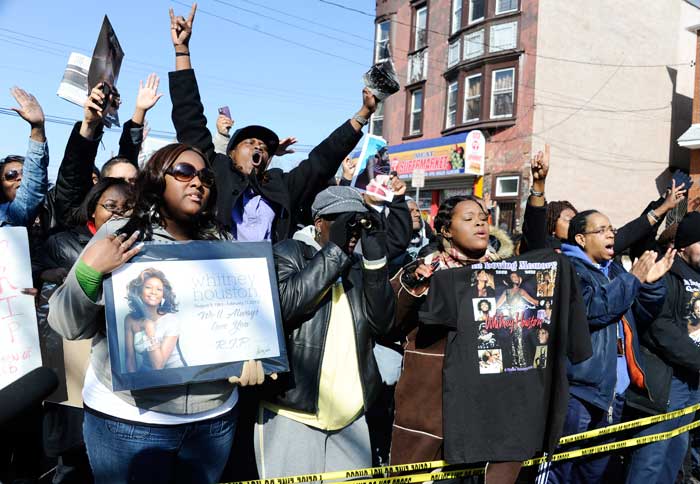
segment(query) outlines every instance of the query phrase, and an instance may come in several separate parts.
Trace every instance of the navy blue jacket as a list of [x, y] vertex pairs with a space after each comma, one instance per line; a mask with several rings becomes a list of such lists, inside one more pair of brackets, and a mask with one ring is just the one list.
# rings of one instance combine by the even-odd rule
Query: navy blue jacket
[[609, 267], [608, 279], [601, 269], [588, 260], [570, 256], [565, 248], [564, 252], [569, 257], [578, 275], [584, 303], [587, 310], [593, 352], [592, 357], [578, 364], [569, 364], [568, 373], [571, 394], [606, 411], [610, 411], [614, 397], [617, 377], [617, 323], [622, 320], [624, 330], [625, 352], [631, 384], [643, 390], [647, 388], [646, 375], [643, 368], [636, 326], [650, 323], [661, 309], [666, 293], [666, 288], [662, 280], [652, 284], [643, 284], [633, 275], [629, 273], [617, 262], [612, 261]]

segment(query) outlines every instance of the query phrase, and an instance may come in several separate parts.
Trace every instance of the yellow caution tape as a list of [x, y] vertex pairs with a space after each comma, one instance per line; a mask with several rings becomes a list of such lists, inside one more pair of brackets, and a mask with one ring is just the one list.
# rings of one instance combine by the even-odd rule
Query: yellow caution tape
[[617, 432], [674, 419], [700, 410], [700, 404], [696, 404], [686, 408], [658, 415], [643, 418], [606, 427], [599, 428], [594, 430], [562, 437], [559, 442], [559, 445], [563, 445]]
[[[437, 469], [452, 465], [443, 460], [417, 463], [313, 474], [276, 478], [231, 482], [221, 484], [297, 484], [320, 481], [374, 477], [378, 479], [353, 480], [353, 484], [405, 484], [447, 479], [482, 474], [485, 468], [454, 469], [449, 471], [415, 474], [415, 472]], [[558, 461], [636, 446], [672, 438], [700, 426], [699, 420], [673, 430], [647, 436], [554, 454], [550, 460]], [[686, 408], [667, 413], [618, 424], [560, 438], [559, 444], [563, 445], [617, 432], [674, 419], [700, 410], [700, 403]], [[523, 467], [537, 465], [547, 461], [547, 456], [523, 461]], [[414, 473], [414, 474], [392, 477], [387, 476], [397, 473]]]

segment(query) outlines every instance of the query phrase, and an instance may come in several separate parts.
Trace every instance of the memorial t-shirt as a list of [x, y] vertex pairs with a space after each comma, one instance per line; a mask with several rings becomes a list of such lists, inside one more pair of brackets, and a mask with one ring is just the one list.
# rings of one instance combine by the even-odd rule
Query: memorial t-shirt
[[[575, 273], [567, 258], [546, 249], [503, 261], [476, 264], [469, 267], [436, 272], [432, 278], [429, 295], [420, 315], [423, 324], [449, 327], [443, 371], [443, 416], [445, 460], [451, 463], [469, 463], [491, 461], [523, 461], [542, 451], [552, 453], [560, 437], [568, 403], [567, 357], [573, 362], [581, 362], [592, 354], [586, 311], [579, 291]], [[485, 280], [494, 291], [494, 297], [478, 297], [477, 282]]]

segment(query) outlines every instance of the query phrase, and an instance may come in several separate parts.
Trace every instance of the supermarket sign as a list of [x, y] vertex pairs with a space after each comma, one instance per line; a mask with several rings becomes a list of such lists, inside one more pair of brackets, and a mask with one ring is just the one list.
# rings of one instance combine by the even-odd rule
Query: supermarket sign
[[[484, 169], [485, 138], [480, 131], [472, 130], [467, 134], [463, 133], [432, 139], [389, 146], [388, 151], [392, 171], [396, 171], [402, 179], [410, 179], [415, 169], [424, 170], [426, 177], [450, 176], [459, 175], [483, 175]], [[355, 158], [359, 157], [359, 151], [352, 153], [351, 157]]]

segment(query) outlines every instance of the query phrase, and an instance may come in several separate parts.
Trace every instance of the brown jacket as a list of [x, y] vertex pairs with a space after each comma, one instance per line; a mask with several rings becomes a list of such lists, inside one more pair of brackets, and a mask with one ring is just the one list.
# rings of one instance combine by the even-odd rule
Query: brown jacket
[[[391, 456], [391, 465], [441, 460], [443, 456], [442, 379], [443, 361], [447, 338], [447, 330], [437, 327], [419, 326], [418, 312], [426, 298], [427, 290], [417, 297], [401, 284], [403, 269], [390, 280], [397, 298], [396, 325], [407, 335], [405, 347], [402, 372], [395, 390], [395, 411], [392, 435]], [[491, 234], [497, 236], [501, 242], [501, 248], [497, 253], [487, 252], [486, 259], [497, 260], [513, 256], [513, 244], [504, 232], [491, 226]], [[436, 257], [442, 259], [437, 271], [457, 266], [444, 264], [443, 252], [437, 252], [427, 256], [424, 263], [429, 264]], [[421, 292], [412, 291], [415, 295]]]

